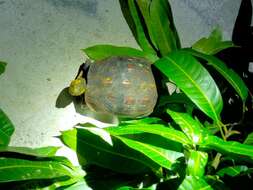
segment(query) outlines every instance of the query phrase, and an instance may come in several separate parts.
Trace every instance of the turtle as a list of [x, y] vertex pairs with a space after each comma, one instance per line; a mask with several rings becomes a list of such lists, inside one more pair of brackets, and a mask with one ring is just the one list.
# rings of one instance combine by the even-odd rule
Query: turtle
[[84, 95], [85, 102], [88, 107], [95, 112], [111, 114], [121, 117], [134, 118], [138, 118], [147, 116], [151, 114], [156, 104], [158, 95], [157, 92], [155, 80], [151, 68], [151, 62], [143, 58], [124, 56], [112, 56], [92, 63], [89, 61], [80, 66], [77, 76], [71, 83], [69, 87], [69, 93], [73, 96], [80, 96]]

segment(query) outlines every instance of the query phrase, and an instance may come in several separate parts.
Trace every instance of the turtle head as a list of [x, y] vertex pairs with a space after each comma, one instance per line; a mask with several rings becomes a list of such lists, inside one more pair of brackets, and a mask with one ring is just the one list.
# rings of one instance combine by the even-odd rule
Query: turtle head
[[86, 82], [84, 78], [78, 78], [76, 79], [71, 81], [69, 88], [69, 93], [73, 96], [79, 96], [81, 95], [85, 92], [86, 88]]
[[87, 76], [90, 64], [90, 61], [88, 60], [79, 67], [78, 73], [75, 79], [76, 80], [72, 80], [69, 87], [69, 93], [73, 96], [79, 96], [83, 94], [86, 90]]

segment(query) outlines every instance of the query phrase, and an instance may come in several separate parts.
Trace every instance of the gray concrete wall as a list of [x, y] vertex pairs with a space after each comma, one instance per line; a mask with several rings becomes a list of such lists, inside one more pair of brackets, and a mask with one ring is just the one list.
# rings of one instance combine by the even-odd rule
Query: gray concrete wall
[[[100, 43], [108, 43], [112, 44], [137, 47], [121, 13], [118, 0], [0, 0], [0, 59], [8, 63], [7, 71], [0, 78], [0, 107], [8, 114], [15, 125], [16, 129], [11, 144], [19, 146], [30, 146], [59, 145], [59, 141], [52, 136], [59, 135], [59, 131], [72, 127], [74, 124], [87, 119], [75, 113], [73, 103], [64, 109], [59, 109], [55, 107], [57, 97], [63, 88], [67, 86], [76, 73], [78, 66], [86, 59], [79, 49], [92, 45]], [[215, 26], [219, 25], [224, 29], [224, 33], [226, 40], [230, 38], [234, 22], [239, 8], [240, 0], [171, 0], [171, 2], [176, 24], [184, 46], [188, 46], [201, 37], [207, 35]]]

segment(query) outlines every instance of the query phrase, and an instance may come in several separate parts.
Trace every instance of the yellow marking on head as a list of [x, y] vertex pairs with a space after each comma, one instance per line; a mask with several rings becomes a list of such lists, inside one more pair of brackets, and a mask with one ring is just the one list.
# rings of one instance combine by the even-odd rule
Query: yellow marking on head
[[71, 82], [70, 87], [69, 85], [69, 90], [68, 90], [71, 95], [74, 96], [79, 96], [83, 94], [85, 92], [86, 88], [86, 82], [84, 78], [80, 78], [76, 79], [72, 81]]

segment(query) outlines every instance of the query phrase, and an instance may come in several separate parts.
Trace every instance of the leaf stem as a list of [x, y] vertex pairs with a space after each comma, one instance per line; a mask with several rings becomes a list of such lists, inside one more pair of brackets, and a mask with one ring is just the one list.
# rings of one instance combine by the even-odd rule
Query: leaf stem
[[[232, 135], [236, 134], [240, 134], [240, 132], [235, 130], [233, 130], [233, 126], [237, 124], [238, 123], [232, 124], [224, 124], [221, 122], [218, 123], [218, 124], [221, 134], [222, 137], [224, 141], [228, 141], [226, 140]], [[215, 169], [215, 170], [217, 169], [220, 162], [221, 157], [222, 155], [221, 153], [217, 153], [213, 161], [212, 160], [212, 165]], [[227, 130], [227, 126], [232, 126], [228, 129]]]
[[[226, 125], [221, 122], [218, 123], [218, 124], [220, 131], [222, 137], [225, 142], [227, 140], [228, 130]], [[212, 160], [212, 165], [215, 169], [216, 170], [218, 168], [222, 154], [218, 152], [215, 157], [213, 161]]]
[[220, 159], [222, 155], [221, 153], [217, 153], [213, 161], [212, 160], [212, 165], [216, 171], [216, 169], [217, 169], [220, 162]]
[[[225, 135], [227, 133], [227, 129], [225, 125], [221, 122], [218, 123], [218, 124], [221, 135], [224, 141], [226, 141], [226, 135]], [[224, 131], [223, 132], [223, 130], [224, 130]], [[224, 133], [225, 133], [225, 134], [224, 134]]]

